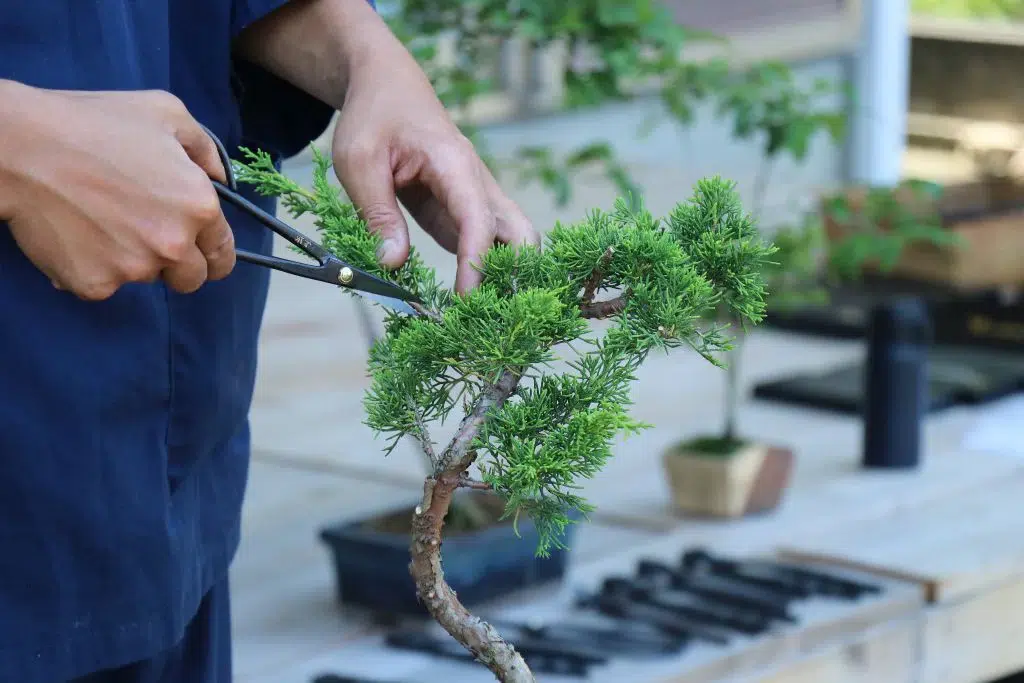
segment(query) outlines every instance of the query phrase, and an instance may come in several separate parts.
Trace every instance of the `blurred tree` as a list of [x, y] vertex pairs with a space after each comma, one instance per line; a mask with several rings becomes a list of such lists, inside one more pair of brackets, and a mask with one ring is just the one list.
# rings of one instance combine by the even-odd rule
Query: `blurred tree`
[[[406, 42], [429, 76], [443, 102], [454, 112], [467, 112], [482, 95], [500, 91], [495, 76], [505, 48], [513, 40], [535, 54], [562, 55], [550, 62], [559, 66], [558, 78], [565, 110], [580, 110], [649, 95], [655, 89], [664, 107], [665, 117], [685, 127], [692, 123], [697, 105], [717, 102], [719, 115], [733, 117], [736, 136], [766, 135], [766, 154], [785, 147], [802, 158], [812, 134], [821, 126], [833, 129], [840, 125], [841, 111], [819, 111], [796, 122], [790, 120], [794, 111], [804, 112], [824, 89], [819, 82], [804, 92], [783, 63], [765, 63], [746, 70], [734, 70], [722, 57], [695, 62], [684, 57], [685, 48], [696, 43], [726, 43], [722, 37], [679, 24], [660, 0], [583, 0], [559, 3], [534, 0], [396, 0], [385, 13], [394, 31]], [[510, 165], [521, 182], [540, 182], [562, 206], [570, 200], [574, 180], [583, 169], [599, 168], [624, 196], [637, 198], [641, 190], [615, 154], [610, 140], [595, 140], [561, 156], [545, 145], [521, 147]], [[463, 129], [488, 156], [475, 130], [467, 123]], [[642, 122], [638, 134], [653, 130], [652, 122]], [[496, 160], [487, 158], [489, 164], [498, 171]]]

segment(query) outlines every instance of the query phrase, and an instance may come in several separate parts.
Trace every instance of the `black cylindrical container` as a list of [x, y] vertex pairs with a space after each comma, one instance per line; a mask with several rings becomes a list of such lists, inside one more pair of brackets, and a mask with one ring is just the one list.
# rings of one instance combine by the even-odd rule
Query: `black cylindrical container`
[[922, 424], [927, 411], [928, 394], [927, 367], [927, 352], [931, 335], [928, 311], [923, 301], [916, 298], [898, 298], [877, 306], [872, 313], [869, 330], [865, 385], [865, 401], [863, 407], [864, 433], [862, 465], [867, 468], [904, 469], [917, 467], [920, 461]]

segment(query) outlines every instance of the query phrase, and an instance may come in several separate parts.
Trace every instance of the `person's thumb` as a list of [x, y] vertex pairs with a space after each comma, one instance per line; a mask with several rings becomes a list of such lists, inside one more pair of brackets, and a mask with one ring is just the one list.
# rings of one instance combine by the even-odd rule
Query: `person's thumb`
[[400, 267], [407, 260], [410, 249], [408, 227], [396, 196], [393, 175], [388, 165], [376, 159], [369, 163], [357, 166], [350, 171], [343, 170], [348, 166], [337, 166], [339, 180], [370, 230], [381, 238], [382, 242], [378, 252], [378, 259], [384, 267], [391, 269]]

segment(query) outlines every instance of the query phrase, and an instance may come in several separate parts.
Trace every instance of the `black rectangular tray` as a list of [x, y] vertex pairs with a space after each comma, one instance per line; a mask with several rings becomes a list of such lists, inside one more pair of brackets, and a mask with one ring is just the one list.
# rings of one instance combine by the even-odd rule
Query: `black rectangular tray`
[[[997, 350], [966, 347], [938, 346], [929, 350], [929, 411], [937, 411], [956, 405], [975, 404], [996, 399], [1024, 389], [1024, 354]], [[753, 394], [755, 398], [771, 400], [836, 412], [855, 414], [860, 413], [864, 398], [864, 363], [858, 362], [842, 365], [822, 373], [806, 373], [761, 383], [755, 386]]]

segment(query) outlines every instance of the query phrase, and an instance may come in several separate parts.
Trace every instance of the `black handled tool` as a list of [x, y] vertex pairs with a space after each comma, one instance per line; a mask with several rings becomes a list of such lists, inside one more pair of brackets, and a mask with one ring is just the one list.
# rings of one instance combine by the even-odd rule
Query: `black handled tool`
[[413, 305], [421, 303], [415, 295], [399, 286], [365, 272], [339, 259], [323, 246], [254, 204], [239, 194], [231, 160], [222, 142], [210, 130], [205, 130], [216, 146], [227, 177], [227, 184], [211, 180], [220, 198], [255, 218], [270, 230], [279, 235], [314, 260], [317, 264], [308, 264], [240, 249], [235, 251], [238, 260], [297, 276], [346, 288], [368, 297], [395, 311], [411, 315], [418, 315], [420, 311]]

